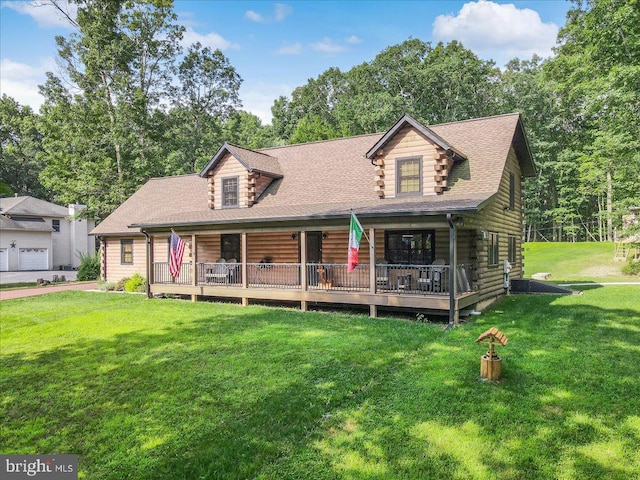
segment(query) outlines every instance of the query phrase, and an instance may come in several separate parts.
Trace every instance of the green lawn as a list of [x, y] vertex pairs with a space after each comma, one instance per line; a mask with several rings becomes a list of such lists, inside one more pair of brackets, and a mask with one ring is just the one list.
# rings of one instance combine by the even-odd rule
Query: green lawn
[[[81, 479], [241, 479], [296, 479], [489, 478], [512, 479], [550, 478], [621, 479], [640, 478], [640, 317], [639, 286], [591, 288], [581, 296], [510, 296], [470, 323], [447, 333], [438, 325], [333, 313], [302, 313], [294, 310], [150, 299], [140, 296], [82, 292], [68, 292], [1, 303], [1, 453], [74, 453], [80, 455]], [[510, 338], [507, 346], [497, 349], [504, 359], [502, 383], [492, 384], [479, 380], [479, 359], [487, 347], [474, 343], [478, 335], [495, 325]]]
[[584, 242], [578, 243], [556, 242], [532, 242], [523, 244], [524, 249], [525, 277], [531, 277], [534, 273], [546, 272], [551, 273], [550, 281], [557, 282], [619, 282], [640, 281], [639, 277], [622, 276], [621, 269], [625, 262], [613, 262], [615, 250], [614, 244], [610, 242]]

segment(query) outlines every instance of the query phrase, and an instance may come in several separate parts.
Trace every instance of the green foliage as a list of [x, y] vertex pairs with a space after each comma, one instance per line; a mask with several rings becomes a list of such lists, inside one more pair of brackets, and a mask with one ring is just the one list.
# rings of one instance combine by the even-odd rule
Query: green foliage
[[86, 281], [97, 280], [100, 276], [100, 258], [99, 253], [89, 254], [79, 251], [78, 256], [81, 262], [77, 272], [77, 280], [82, 281]]
[[17, 101], [3, 94], [0, 100], [0, 140], [2, 161], [0, 163], [0, 196], [9, 196], [13, 194], [24, 195], [29, 195], [46, 200], [52, 199], [50, 193], [41, 183], [38, 176], [45, 164], [38, 157], [41, 150], [42, 136], [38, 126], [38, 116], [27, 106], [21, 106]]
[[131, 279], [131, 277], [125, 277], [121, 279], [115, 284], [114, 290], [117, 291], [125, 291], [125, 286]]
[[[79, 292], [65, 292], [2, 303], [2, 347], [0, 353], [3, 393], [1, 409], [4, 452], [72, 451], [81, 456], [79, 477], [104, 480], [161, 478], [359, 479], [573, 479], [636, 478], [640, 457], [638, 445], [640, 384], [637, 347], [640, 343], [640, 309], [635, 285], [587, 289], [582, 296], [518, 295], [507, 298], [460, 328], [444, 333], [441, 326], [394, 319], [370, 319], [365, 316], [172, 300], [150, 300], [140, 296]], [[494, 326], [504, 332], [510, 342], [496, 351], [502, 358], [502, 383], [489, 383], [479, 380], [480, 358], [487, 346], [473, 342], [481, 333]]]
[[146, 281], [144, 277], [137, 273], [136, 272], [133, 276], [124, 283], [124, 290], [131, 293], [136, 292], [146, 292]]
[[640, 276], [640, 260], [630, 258], [627, 263], [623, 266], [622, 271], [623, 275], [634, 276]]

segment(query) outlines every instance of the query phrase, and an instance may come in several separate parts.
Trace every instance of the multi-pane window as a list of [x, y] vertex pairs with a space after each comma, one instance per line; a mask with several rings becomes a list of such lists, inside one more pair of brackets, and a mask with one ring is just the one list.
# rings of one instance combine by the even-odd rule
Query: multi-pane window
[[238, 207], [238, 177], [231, 177], [227, 178], [222, 178], [222, 208]]
[[133, 239], [121, 239], [120, 244], [121, 242], [121, 264], [133, 264]]
[[385, 253], [387, 262], [394, 264], [408, 264], [427, 265], [432, 263], [434, 259], [435, 241], [435, 235], [433, 230], [423, 230], [421, 231], [389, 231], [385, 232]]
[[493, 266], [498, 265], [499, 261], [499, 238], [498, 233], [492, 232], [488, 232], [488, 265]]
[[227, 261], [232, 260], [239, 261], [241, 257], [240, 252], [240, 234], [222, 234], [221, 237], [221, 257]]
[[512, 235], [508, 235], [508, 260], [510, 264], [515, 264], [516, 260], [517, 236]]
[[421, 157], [413, 157], [409, 158], [396, 159], [397, 191], [398, 195], [413, 194], [420, 194], [422, 187], [421, 181], [422, 159]]
[[60, 220], [58, 219], [52, 219], [52, 227], [54, 232], [59, 233], [60, 233]]

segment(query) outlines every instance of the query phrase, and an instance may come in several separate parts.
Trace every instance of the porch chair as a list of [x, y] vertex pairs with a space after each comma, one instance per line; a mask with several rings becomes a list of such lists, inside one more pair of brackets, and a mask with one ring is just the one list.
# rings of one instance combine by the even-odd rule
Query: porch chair
[[376, 266], [376, 286], [385, 289], [389, 289], [389, 268], [385, 265], [380, 266]]
[[431, 278], [433, 290], [435, 292], [442, 292], [444, 287], [443, 282], [443, 275], [446, 269], [444, 268], [438, 268], [436, 267], [446, 265], [445, 259], [437, 259], [431, 264], [437, 268], [433, 268], [432, 267], [431, 274]]
[[229, 272], [225, 263], [226, 262], [224, 258], [219, 258], [213, 266], [206, 269], [205, 276], [207, 283], [227, 283], [229, 274]]

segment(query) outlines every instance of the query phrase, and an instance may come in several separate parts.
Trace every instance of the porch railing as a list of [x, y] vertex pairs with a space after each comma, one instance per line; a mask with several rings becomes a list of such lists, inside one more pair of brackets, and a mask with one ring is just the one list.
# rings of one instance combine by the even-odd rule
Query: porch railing
[[247, 265], [248, 285], [254, 287], [285, 288], [301, 288], [301, 283], [300, 278], [301, 264], [297, 263], [249, 263]]
[[369, 274], [370, 270], [369, 265], [359, 265], [356, 269], [351, 272], [347, 272], [348, 264], [307, 264], [307, 276], [309, 289], [326, 289], [346, 291], [365, 291], [369, 290], [370, 282]]
[[163, 284], [169, 284], [188, 285], [192, 283], [192, 274], [191, 263], [182, 263], [181, 266], [179, 276], [175, 277], [171, 276], [169, 268], [169, 262], [153, 262], [153, 275], [154, 283]]
[[[380, 293], [440, 295], [449, 294], [450, 265], [421, 265], [377, 264], [375, 273], [376, 291]], [[308, 264], [306, 268], [308, 290], [370, 291], [370, 268], [368, 264], [361, 264], [353, 272], [347, 272], [347, 264]], [[301, 263], [248, 263], [247, 268], [247, 286], [257, 288], [271, 288], [292, 289], [301, 288]], [[196, 267], [197, 273], [197, 284], [201, 286], [243, 286], [242, 263], [198, 263]], [[154, 283], [167, 284], [188, 285], [192, 284], [192, 263], [183, 263], [178, 277], [174, 278], [169, 274], [169, 262], [154, 262]], [[471, 265], [457, 265], [457, 294], [465, 293], [472, 290], [471, 273]]]

